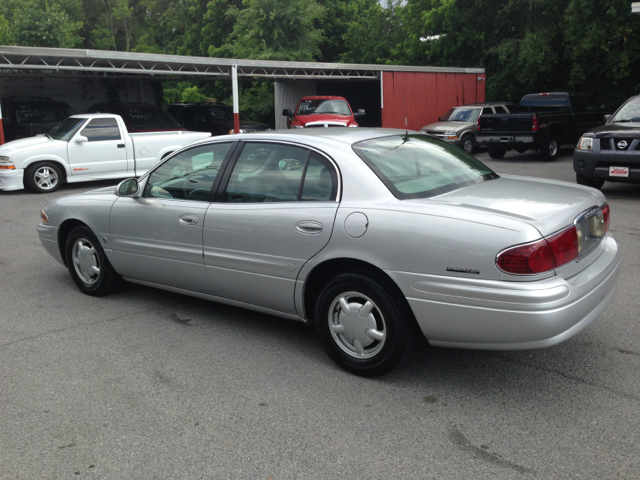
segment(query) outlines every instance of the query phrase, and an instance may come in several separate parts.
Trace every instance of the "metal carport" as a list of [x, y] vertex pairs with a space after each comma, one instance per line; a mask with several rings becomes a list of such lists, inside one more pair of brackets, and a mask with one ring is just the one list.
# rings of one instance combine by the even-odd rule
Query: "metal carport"
[[[365, 89], [368, 103], [379, 103], [379, 126], [403, 128], [407, 117], [409, 128], [416, 129], [435, 120], [449, 108], [460, 104], [484, 101], [484, 69], [324, 63], [227, 59], [109, 51], [9, 46], [0, 46], [0, 79], [15, 79], [13, 83], [21, 83], [19, 78], [38, 79], [49, 85], [54, 79], [61, 79], [67, 86], [61, 89], [60, 94], [73, 95], [78, 93], [68, 86], [69, 79], [88, 78], [96, 81], [105, 78], [127, 80], [142, 79], [157, 81], [180, 80], [227, 79], [232, 82], [233, 102], [236, 131], [239, 125], [238, 106], [238, 77], [275, 79], [276, 128], [285, 128], [285, 121], [279, 114], [283, 108], [294, 108], [301, 95], [327, 94], [331, 91], [353, 91]], [[140, 82], [140, 97], [144, 99], [144, 87]], [[6, 96], [7, 92], [0, 85], [0, 96]], [[354, 82], [364, 82], [353, 88]]]

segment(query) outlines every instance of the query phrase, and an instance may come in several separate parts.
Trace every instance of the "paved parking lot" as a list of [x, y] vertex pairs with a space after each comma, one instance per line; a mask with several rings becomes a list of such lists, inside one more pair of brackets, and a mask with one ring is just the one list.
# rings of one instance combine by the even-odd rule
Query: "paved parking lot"
[[[640, 202], [640, 186], [604, 184], [612, 213], [611, 230], [622, 248], [623, 268], [619, 289], [613, 303], [592, 326], [564, 344], [543, 350], [516, 352], [488, 352], [427, 348], [400, 369], [378, 379], [359, 378], [339, 370], [324, 353], [311, 328], [293, 322], [136, 285], [103, 299], [82, 295], [63, 268], [42, 249], [35, 230], [41, 206], [50, 198], [107, 186], [107, 182], [67, 186], [50, 196], [18, 191], [0, 194], [0, 478], [89, 478], [392, 479], [503, 479], [514, 478], [569, 479], [640, 478]], [[500, 161], [478, 154], [494, 171], [574, 181], [570, 149], [554, 163], [542, 163], [535, 155], [510, 153]]]

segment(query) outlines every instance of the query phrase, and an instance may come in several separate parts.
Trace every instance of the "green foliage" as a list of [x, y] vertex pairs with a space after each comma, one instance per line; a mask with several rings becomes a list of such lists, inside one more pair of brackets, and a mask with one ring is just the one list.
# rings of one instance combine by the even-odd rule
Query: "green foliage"
[[[228, 9], [226, 15], [235, 21], [232, 33], [227, 37], [230, 41], [223, 48], [237, 58], [261, 59], [266, 60], [311, 61], [320, 55], [319, 46], [323, 39], [322, 31], [313, 25], [324, 16], [324, 8], [317, 4], [315, 0], [243, 0], [243, 10], [233, 6]], [[217, 49], [209, 50], [211, 55], [217, 55]]]
[[19, 3], [13, 11], [10, 36], [15, 44], [25, 46], [72, 48], [82, 40], [78, 33], [82, 26], [82, 22], [71, 22], [69, 16], [56, 5], [50, 6], [46, 1], [42, 2], [35, 0], [27, 0]]
[[377, 0], [361, 0], [357, 17], [348, 26], [347, 30], [342, 36], [344, 43], [345, 51], [340, 56], [341, 61], [349, 63], [381, 64], [392, 63], [392, 51], [402, 40], [402, 26], [398, 12], [401, 8], [401, 0], [389, 1], [384, 8]]
[[188, 103], [197, 103], [204, 102], [208, 98], [200, 92], [197, 86], [191, 86], [193, 87], [188, 87], [183, 90], [182, 95], [181, 101]]
[[5, 45], [10, 45], [14, 44], [14, 40], [11, 26], [10, 22], [6, 19], [4, 15], [0, 14], [0, 44]]

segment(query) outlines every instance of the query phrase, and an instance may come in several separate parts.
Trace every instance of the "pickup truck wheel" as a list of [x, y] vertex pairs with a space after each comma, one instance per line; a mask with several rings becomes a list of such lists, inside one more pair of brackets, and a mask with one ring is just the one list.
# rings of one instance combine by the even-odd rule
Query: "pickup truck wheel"
[[506, 149], [502, 147], [491, 145], [490, 145], [488, 149], [489, 156], [493, 159], [501, 159], [505, 156], [506, 152]]
[[467, 134], [462, 137], [460, 145], [460, 148], [469, 154], [472, 154], [475, 148], [473, 136], [469, 134]]
[[32, 191], [36, 193], [47, 193], [55, 191], [58, 189], [63, 181], [63, 174], [61, 168], [54, 162], [42, 162], [30, 166], [26, 169], [24, 181], [27, 187]]
[[584, 176], [580, 174], [576, 174], [576, 182], [581, 185], [588, 186], [593, 188], [600, 189], [603, 187], [605, 180], [598, 178], [593, 178]]
[[555, 161], [558, 155], [559, 151], [559, 140], [557, 136], [553, 135], [548, 135], [543, 142], [540, 148], [541, 153], [543, 160], [548, 161]]
[[67, 267], [75, 284], [83, 293], [93, 296], [104, 296], [120, 288], [123, 282], [119, 274], [114, 270], [106, 256], [98, 240], [91, 230], [84, 226], [79, 226], [73, 230], [67, 238], [65, 246], [65, 250]]

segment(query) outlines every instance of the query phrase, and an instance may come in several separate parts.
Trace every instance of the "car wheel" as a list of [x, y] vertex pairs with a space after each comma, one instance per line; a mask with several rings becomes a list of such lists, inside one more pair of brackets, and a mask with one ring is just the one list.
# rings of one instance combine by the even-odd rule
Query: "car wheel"
[[26, 169], [24, 182], [29, 189], [36, 193], [46, 193], [56, 191], [60, 186], [63, 180], [63, 175], [60, 167], [54, 162], [42, 162], [30, 166]]
[[460, 148], [466, 152], [466, 153], [471, 154], [473, 153], [475, 147], [474, 142], [472, 135], [467, 134], [469, 135], [464, 135], [461, 140]]
[[491, 158], [494, 159], [501, 159], [505, 156], [506, 152], [506, 149], [502, 147], [491, 145], [490, 145], [488, 149], [488, 153]]
[[558, 155], [559, 151], [559, 140], [557, 136], [553, 135], [548, 135], [543, 142], [540, 148], [541, 155], [544, 161], [555, 161]]
[[593, 188], [600, 189], [603, 187], [605, 180], [598, 178], [593, 178], [584, 176], [576, 173], [576, 182], [581, 185], [588, 186]]
[[121, 277], [115, 271], [108, 260], [98, 240], [89, 228], [81, 226], [74, 229], [68, 237], [65, 248], [67, 267], [74, 282], [83, 293], [94, 296], [104, 296], [120, 288], [123, 282]]
[[416, 336], [412, 331], [415, 321], [410, 311], [401, 298], [389, 293], [390, 290], [374, 279], [358, 273], [344, 273], [333, 278], [324, 286], [317, 300], [315, 318], [316, 328], [327, 353], [342, 368], [357, 375], [370, 377], [387, 373], [400, 363]]

